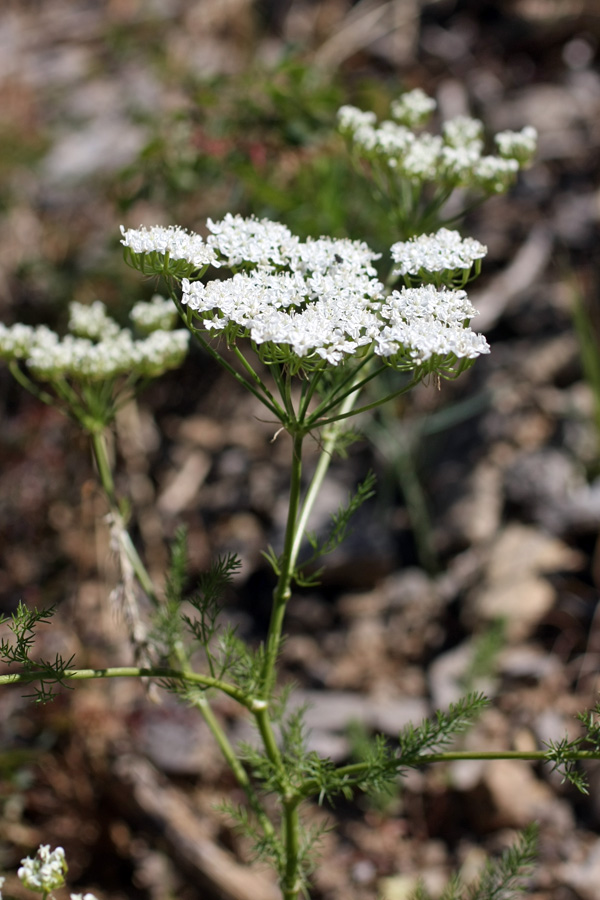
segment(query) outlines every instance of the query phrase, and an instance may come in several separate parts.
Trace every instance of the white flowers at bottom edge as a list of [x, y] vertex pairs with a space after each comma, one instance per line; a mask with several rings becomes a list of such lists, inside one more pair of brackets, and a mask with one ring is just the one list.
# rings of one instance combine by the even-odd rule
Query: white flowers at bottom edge
[[49, 845], [40, 845], [34, 858], [28, 857], [23, 859], [17, 873], [19, 880], [30, 890], [47, 893], [64, 885], [67, 866], [64, 849], [60, 846], [51, 851]]

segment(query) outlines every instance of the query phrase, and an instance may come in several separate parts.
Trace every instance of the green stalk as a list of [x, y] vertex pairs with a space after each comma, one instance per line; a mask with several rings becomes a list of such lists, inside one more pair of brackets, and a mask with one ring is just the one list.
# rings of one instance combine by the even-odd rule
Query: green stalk
[[[165, 681], [178, 681], [206, 688], [214, 688], [226, 694], [248, 709], [252, 709], [253, 700], [246, 695], [241, 689], [222, 680], [192, 672], [186, 672], [172, 667], [147, 667], [127, 666], [121, 667], [78, 669], [66, 669], [56, 673], [56, 681], [78, 681], [105, 678], [153, 678]], [[25, 672], [0, 675], [0, 685], [19, 683], [29, 684], [35, 681], [50, 681], [49, 669], [41, 668], [29, 670]]]
[[266, 642], [265, 659], [261, 681], [263, 698], [269, 700], [274, 686], [275, 667], [280, 647], [283, 622], [287, 603], [291, 595], [291, 584], [294, 568], [295, 559], [292, 553], [296, 540], [296, 521], [300, 504], [303, 431], [294, 435], [292, 457], [290, 493], [283, 552], [278, 580], [274, 590], [270, 623]]
[[270, 837], [274, 836], [274, 828], [264, 811], [247, 773], [240, 761], [220, 724], [216, 718], [210, 705], [205, 697], [194, 698], [193, 704], [201, 713], [216, 741], [224, 757], [238, 782], [244, 791], [250, 806], [262, 828], [264, 835]]
[[300, 850], [299, 831], [299, 815], [297, 799], [291, 800], [283, 800], [283, 837], [286, 856], [285, 872], [281, 882], [282, 893], [284, 900], [297, 900], [302, 888], [302, 881], [298, 874]]
[[[424, 754], [403, 769], [414, 768], [430, 764], [457, 761], [476, 761], [515, 760], [535, 762], [552, 762], [547, 751], [500, 751], [466, 751], [446, 752], [435, 754]], [[369, 771], [370, 763], [360, 762], [338, 768], [336, 772], [337, 776], [346, 780], [345, 784], [349, 787], [355, 787], [359, 785], [364, 777]], [[585, 751], [566, 751], [560, 760], [573, 761], [600, 760], [600, 751], [594, 750]], [[307, 780], [298, 792], [297, 798], [306, 799], [319, 793], [321, 789], [320, 785], [315, 781]], [[403, 770], [401, 757], [398, 761], [398, 772]]]
[[269, 715], [267, 704], [257, 701], [253, 710], [254, 716], [268, 757], [278, 774], [280, 782], [283, 813], [282, 830], [282, 840], [285, 857], [285, 868], [281, 880], [281, 887], [284, 900], [297, 900], [299, 894], [302, 887], [302, 882], [298, 875], [300, 848], [300, 826], [298, 805], [301, 799], [295, 794], [286, 789], [287, 775], [275, 737]]
[[[92, 447], [102, 485], [110, 505], [112, 513], [122, 519], [115, 491], [114, 481], [106, 447], [106, 440], [104, 432], [92, 432], [90, 436], [92, 441]], [[136, 549], [127, 530], [123, 525], [121, 537], [124, 549], [130, 561], [136, 576], [143, 590], [154, 605], [158, 606], [158, 598], [153, 582]]]

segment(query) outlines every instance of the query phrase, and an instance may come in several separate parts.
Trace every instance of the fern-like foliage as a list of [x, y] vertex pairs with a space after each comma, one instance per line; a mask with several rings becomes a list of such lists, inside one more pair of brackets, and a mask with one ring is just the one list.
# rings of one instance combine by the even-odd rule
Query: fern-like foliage
[[589, 794], [587, 777], [572, 755], [587, 751], [596, 754], [600, 754], [600, 701], [593, 709], [577, 715], [577, 718], [583, 727], [585, 733], [573, 739], [565, 737], [558, 741], [551, 741], [547, 743], [546, 760], [552, 764], [553, 770], [558, 770], [563, 777], [563, 781], [567, 781], [577, 788], [583, 794]]
[[[538, 829], [534, 823], [524, 830], [515, 844], [506, 850], [498, 860], [488, 862], [477, 884], [469, 889], [466, 894], [467, 900], [512, 900], [525, 889], [525, 881], [536, 861]], [[453, 900], [449, 897], [442, 900]]]
[[424, 720], [420, 726], [408, 725], [399, 733], [399, 759], [403, 766], [409, 767], [422, 764], [424, 755], [442, 752], [458, 735], [466, 731], [489, 704], [489, 700], [482, 693], [470, 693], [455, 704], [451, 704], [447, 712], [437, 711], [434, 718]]
[[[171, 549], [171, 560], [166, 579], [164, 600], [154, 616], [150, 640], [157, 655], [168, 662], [188, 665], [194, 648], [189, 646], [189, 636], [194, 639], [193, 643], [202, 649], [210, 676], [220, 678], [242, 655], [242, 644], [227, 630], [215, 641], [219, 628], [218, 621], [224, 593], [242, 563], [235, 554], [229, 554], [214, 561], [209, 570], [201, 575], [196, 590], [188, 594], [187, 589], [188, 579], [187, 572], [188, 562], [186, 529], [180, 528], [176, 533]], [[194, 609], [195, 616], [182, 611], [184, 600]], [[176, 684], [168, 684], [171, 690], [187, 690]]]
[[54, 607], [41, 610], [30, 609], [19, 600], [17, 609], [10, 617], [0, 616], [0, 626], [6, 625], [13, 638], [5, 637], [0, 640], [0, 661], [8, 666], [15, 667], [26, 683], [31, 675], [32, 693], [24, 695], [42, 704], [50, 701], [54, 698], [56, 685], [64, 684], [65, 673], [72, 665], [74, 657], [65, 659], [58, 653], [53, 661], [41, 659], [34, 660], [31, 655], [36, 636], [37, 627], [41, 624], [48, 624], [54, 613]]
[[307, 533], [306, 537], [313, 550], [312, 554], [295, 573], [295, 580], [298, 585], [303, 587], [316, 585], [323, 569], [307, 574], [307, 572], [315, 563], [320, 558], [331, 553], [341, 545], [349, 533], [350, 521], [359, 508], [370, 498], [375, 494], [376, 475], [370, 470], [365, 478], [349, 496], [346, 504], [342, 505], [331, 515], [331, 526], [328, 534], [321, 542], [314, 533]]
[[[468, 886], [463, 885], [459, 876], [453, 876], [444, 890], [439, 900], [515, 900], [525, 889], [527, 879], [536, 860], [538, 829], [536, 825], [530, 825], [522, 832], [514, 845], [506, 850], [498, 859], [488, 861], [483, 871], [475, 883]], [[410, 900], [433, 900], [421, 881], [411, 896]]]

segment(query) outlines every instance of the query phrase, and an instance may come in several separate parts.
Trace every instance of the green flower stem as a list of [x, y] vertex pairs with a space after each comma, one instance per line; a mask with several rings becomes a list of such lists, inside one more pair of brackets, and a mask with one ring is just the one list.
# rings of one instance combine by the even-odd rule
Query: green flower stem
[[[116, 678], [123, 677], [148, 678], [178, 681], [206, 688], [213, 688], [221, 691], [251, 711], [255, 701], [239, 688], [219, 679], [193, 672], [186, 672], [178, 669], [166, 667], [142, 667], [130, 666], [121, 667], [78, 669], [66, 669], [56, 673], [55, 680], [60, 682], [65, 681], [79, 681], [103, 678]], [[25, 672], [0, 675], [0, 684], [29, 683], [36, 681], [43, 681], [48, 682], [51, 674], [47, 668], [36, 668]]]
[[215, 715], [206, 697], [200, 697], [193, 700], [193, 704], [201, 713], [216, 741], [233, 774], [245, 793], [249, 804], [257, 819], [265, 835], [270, 837], [274, 836], [274, 828], [261, 805], [257, 795], [254, 790], [248, 774], [238, 758], [233, 748]]
[[[337, 414], [327, 419], [318, 421], [315, 424], [322, 427], [342, 420], [351, 416], [358, 415], [364, 412], [374, 409], [407, 392], [413, 388], [421, 379], [415, 378], [402, 388], [387, 395], [381, 399], [374, 401], [355, 410], [353, 409], [347, 412]], [[369, 376], [356, 386], [356, 390], [360, 390], [373, 376]]]
[[[268, 400], [270, 404], [270, 409], [281, 419], [285, 414], [265, 384], [249, 362], [237, 346], [233, 346], [233, 351], [236, 357], [252, 378]], [[261, 402], [264, 402], [261, 397]]]
[[283, 804], [283, 839], [286, 857], [284, 875], [281, 882], [281, 887], [284, 900], [297, 900], [302, 888], [302, 882], [299, 876], [300, 841], [299, 837], [300, 827], [298, 805], [298, 799], [289, 800], [284, 797]]
[[279, 419], [278, 404], [270, 398], [270, 393], [260, 380], [260, 390], [245, 378], [228, 363], [220, 353], [216, 351], [204, 337], [201, 331], [192, 325], [192, 313], [190, 309], [184, 310], [180, 301], [169, 284], [168, 292], [177, 308], [183, 321], [191, 333], [203, 349], [240, 384], [249, 391]]
[[262, 739], [266, 754], [277, 773], [278, 779], [282, 786], [281, 791], [283, 813], [282, 832], [282, 840], [285, 857], [285, 867], [281, 882], [281, 887], [284, 900], [297, 900], [302, 886], [302, 882], [298, 875], [300, 839], [300, 826], [298, 806], [301, 799], [296, 793], [290, 793], [285, 787], [289, 780], [273, 730], [266, 702], [255, 701], [253, 711], [256, 723]]
[[[114, 481], [107, 451], [105, 433], [95, 431], [90, 434], [94, 456], [96, 461], [102, 486], [105, 492], [110, 505], [112, 513], [122, 519], [115, 491]], [[121, 541], [141, 587], [154, 605], [158, 606], [158, 598], [153, 582], [136, 549], [124, 524], [121, 530]]]
[[36, 384], [30, 379], [20, 367], [17, 360], [11, 360], [9, 364], [9, 370], [17, 382], [26, 390], [42, 402], [59, 410], [61, 413], [66, 414], [66, 411], [57, 403], [56, 398], [47, 392], [38, 388]]
[[[297, 520], [295, 534], [291, 554], [295, 566], [306, 529], [309, 517], [320, 490], [331, 461], [340, 432], [340, 428], [334, 423], [323, 432], [323, 437], [321, 454], [310, 484], [305, 496], [300, 513]], [[351, 415], [352, 407], [358, 396], [360, 386], [346, 396], [340, 407], [341, 415]]]
[[110, 503], [111, 507], [117, 508], [118, 507], [112, 470], [109, 460], [106, 444], [106, 439], [103, 432], [92, 432], [90, 436], [91, 438], [93, 452], [97, 467], [102, 487]]
[[295, 559], [292, 552], [296, 539], [296, 523], [300, 502], [302, 462], [302, 445], [304, 437], [303, 431], [293, 435], [290, 493], [284, 544], [278, 580], [273, 593], [273, 600], [270, 623], [266, 642], [265, 659], [261, 680], [262, 692], [265, 701], [270, 699], [274, 685], [275, 667], [280, 647], [283, 622], [287, 603], [291, 595], [291, 585], [294, 569]]

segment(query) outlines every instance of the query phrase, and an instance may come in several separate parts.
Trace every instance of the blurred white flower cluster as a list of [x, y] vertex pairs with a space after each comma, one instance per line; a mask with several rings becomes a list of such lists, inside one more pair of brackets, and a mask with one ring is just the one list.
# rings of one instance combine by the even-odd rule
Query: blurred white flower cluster
[[[471, 332], [465, 324], [476, 312], [462, 291], [436, 290], [429, 284], [387, 297], [373, 264], [379, 256], [362, 242], [324, 237], [302, 241], [280, 223], [228, 215], [222, 222], [208, 221], [208, 242], [219, 263], [234, 269], [232, 277], [205, 282], [183, 277], [182, 305], [195, 313], [194, 327], [209, 334], [222, 333], [230, 346], [240, 337], [249, 337], [265, 362], [282, 362], [307, 371], [324, 361], [335, 366], [358, 354], [362, 355], [370, 349], [396, 368], [412, 368], [435, 356], [446, 360], [472, 358], [489, 350], [484, 338]], [[402, 265], [403, 257], [412, 257], [411, 266], [435, 272], [467, 268], [486, 251], [477, 241], [462, 241], [457, 233], [444, 230], [427, 238], [427, 245], [394, 245], [394, 260]], [[137, 240], [131, 231], [124, 231], [124, 243], [131, 248]], [[145, 252], [161, 255], [159, 243]], [[147, 260], [140, 259], [137, 268], [147, 267]], [[157, 270], [163, 270], [160, 257], [156, 262]]]
[[33, 891], [46, 894], [51, 891], [62, 887], [65, 883], [65, 877], [68, 870], [64, 849], [59, 846], [54, 851], [50, 851], [50, 845], [40, 845], [34, 858], [27, 857], [22, 860], [17, 875], [24, 886]]
[[[34, 857], [26, 857], [21, 860], [21, 866], [18, 870], [17, 875], [24, 887], [36, 893], [41, 893], [45, 896], [65, 885], [65, 879], [68, 869], [64, 849], [59, 846], [52, 852], [49, 845], [40, 845]], [[97, 900], [94, 894], [88, 892], [84, 894], [70, 893], [70, 900]], [[6, 879], [0, 876], [0, 900], [3, 900], [1, 891]]]
[[500, 154], [484, 154], [483, 125], [479, 120], [462, 116], [447, 121], [443, 124], [441, 136], [419, 130], [435, 109], [435, 101], [417, 88], [403, 95], [391, 105], [392, 119], [377, 124], [375, 113], [362, 111], [350, 105], [342, 106], [338, 113], [339, 129], [359, 155], [393, 169], [399, 176], [413, 182], [434, 182], [439, 186], [468, 188], [482, 190], [486, 193], [502, 193], [509, 187], [519, 170], [530, 162], [535, 152], [537, 136], [535, 129], [529, 126], [519, 132], [505, 131], [494, 137]]
[[35, 327], [18, 323], [8, 327], [0, 322], [0, 358], [7, 360], [24, 360], [32, 373], [41, 380], [52, 380], [67, 377], [81, 382], [100, 381], [125, 376], [132, 379], [156, 377], [169, 369], [178, 367], [186, 355], [189, 337], [186, 329], [170, 330], [175, 323], [175, 310], [171, 302], [156, 297], [148, 303], [137, 303], [131, 318], [147, 336], [136, 339], [130, 330], [121, 328], [108, 314], [103, 302], [97, 301], [88, 306], [75, 302], [70, 304], [69, 333], [62, 338], [44, 325]]

